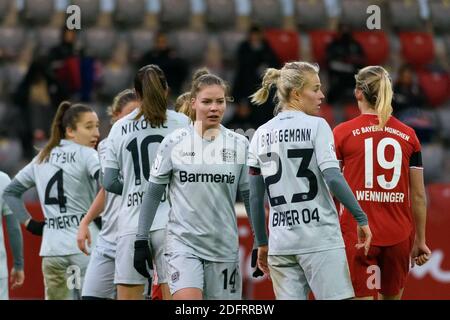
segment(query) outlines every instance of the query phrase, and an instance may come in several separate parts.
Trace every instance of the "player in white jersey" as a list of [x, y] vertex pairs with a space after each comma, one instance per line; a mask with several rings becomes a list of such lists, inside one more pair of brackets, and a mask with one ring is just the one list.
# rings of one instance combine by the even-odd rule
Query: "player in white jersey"
[[169, 285], [174, 299], [241, 299], [242, 288], [238, 254], [239, 248], [237, 221], [234, 207], [238, 188], [248, 206], [248, 176], [245, 162], [249, 143], [246, 138], [227, 129], [220, 124], [226, 107], [226, 87], [222, 79], [212, 74], [206, 74], [193, 81], [190, 100], [193, 125], [176, 131], [165, 138], [161, 144], [151, 170], [150, 181], [139, 218], [139, 229], [135, 246], [135, 266], [141, 272], [145, 272], [152, 253], [146, 244], [145, 236], [154, 222], [159, 199], [168, 184], [171, 207], [167, 229], [166, 253], [170, 272]]
[[7, 174], [0, 171], [0, 300], [9, 300], [8, 285], [8, 272], [6, 250], [5, 250], [3, 230], [3, 216], [5, 217], [6, 225], [6, 229], [9, 239], [11, 249], [14, 259], [14, 264], [10, 274], [12, 284], [11, 289], [14, 289], [22, 286], [25, 278], [23, 256], [23, 240], [19, 222], [3, 200], [3, 192], [6, 187], [11, 181]]
[[[115, 299], [116, 295], [116, 290], [114, 282], [115, 268], [115, 258], [117, 238], [117, 220], [121, 202], [121, 196], [107, 192], [102, 187], [100, 190], [91, 206], [81, 222], [78, 230], [77, 241], [79, 249], [87, 255], [89, 255], [88, 249], [86, 245], [91, 246], [91, 236], [89, 230], [89, 224], [101, 215], [102, 227], [97, 239], [95, 247], [91, 255], [85, 277], [83, 286], [82, 299], [86, 300], [101, 299]], [[112, 123], [114, 123], [134, 110], [139, 106], [139, 102], [134, 90], [126, 89], [118, 94], [114, 99], [112, 106], [107, 110], [112, 119]], [[107, 143], [107, 138], [99, 143], [98, 148], [100, 163], [104, 172], [104, 163], [106, 155]]]
[[[275, 294], [277, 299], [306, 299], [311, 290], [317, 299], [346, 299], [354, 296], [344, 249], [344, 244], [338, 219], [338, 215], [329, 190], [350, 210], [359, 224], [360, 246], [364, 246], [367, 254], [371, 238], [366, 216], [360, 207], [340, 172], [339, 165], [335, 155], [333, 135], [329, 126], [324, 119], [317, 116], [324, 95], [321, 91], [318, 66], [304, 62], [290, 62], [281, 69], [268, 69], [264, 76], [261, 89], [252, 96], [252, 101], [257, 104], [266, 102], [271, 85], [276, 86], [279, 103], [274, 118], [258, 128], [252, 139], [249, 151], [251, 215], [259, 248], [258, 257], [258, 264], [265, 273], [270, 273]], [[269, 240], [267, 244], [263, 198], [266, 187], [270, 205], [269, 226]]]
[[[134, 248], [134, 242], [137, 231], [139, 211], [149, 178], [151, 165], [156, 154], [157, 148], [165, 136], [177, 129], [188, 125], [188, 118], [184, 115], [167, 109], [167, 103], [168, 87], [165, 76], [161, 69], [155, 65], [147, 65], [139, 70], [135, 78], [135, 91], [141, 103], [140, 107], [114, 124], [108, 136], [108, 146], [105, 164], [104, 188], [108, 191], [122, 195], [122, 200], [119, 212], [118, 223], [118, 239], [116, 251], [116, 265], [115, 282], [117, 286], [118, 299], [142, 299], [144, 286], [147, 282], [146, 277], [138, 273], [133, 266]], [[155, 258], [155, 265], [159, 284], [164, 284], [162, 288], [164, 297], [169, 298], [166, 273], [166, 265], [164, 255], [164, 234], [167, 221], [167, 213], [171, 207], [165, 195], [160, 198], [159, 214], [150, 232], [150, 243], [156, 253]], [[119, 171], [123, 177], [123, 183], [120, 179]]]
[[[61, 103], [53, 120], [50, 139], [46, 145], [32, 161], [16, 175], [13, 181], [9, 184], [4, 193], [4, 197], [9, 207], [30, 232], [36, 235], [42, 235], [40, 254], [43, 258], [42, 263], [46, 299], [53, 300], [78, 298], [82, 284], [89, 257], [79, 252], [76, 241], [77, 230], [80, 222], [92, 203], [97, 191], [97, 182], [100, 166], [97, 152], [94, 148], [99, 140], [99, 123], [97, 115], [91, 108], [81, 104], [72, 104], [68, 102]], [[22, 198], [23, 193], [34, 186], [36, 187], [46, 221], [37, 221], [32, 218], [25, 208]], [[91, 225], [91, 233], [98, 233], [97, 226]]]

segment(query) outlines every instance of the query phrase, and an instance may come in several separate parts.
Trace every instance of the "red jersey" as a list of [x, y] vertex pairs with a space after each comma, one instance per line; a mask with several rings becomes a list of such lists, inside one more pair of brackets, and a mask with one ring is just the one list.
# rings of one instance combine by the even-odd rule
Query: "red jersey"
[[[384, 128], [380, 130], [377, 126], [378, 120], [376, 115], [364, 114], [356, 118], [338, 125], [334, 130], [334, 134], [337, 158], [341, 161], [343, 173], [357, 200], [368, 217], [370, 227], [373, 234], [372, 245], [387, 246], [396, 244], [408, 238], [413, 230], [412, 215], [409, 192], [409, 185], [410, 181], [409, 172], [411, 167], [422, 168], [420, 143], [413, 129], [391, 116]], [[356, 239], [356, 223], [349, 211], [341, 207], [341, 224], [342, 232], [347, 236], [353, 233]]]

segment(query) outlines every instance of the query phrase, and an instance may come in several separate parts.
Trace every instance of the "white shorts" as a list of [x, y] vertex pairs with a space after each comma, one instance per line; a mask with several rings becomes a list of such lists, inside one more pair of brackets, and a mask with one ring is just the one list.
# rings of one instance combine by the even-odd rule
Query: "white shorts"
[[169, 284], [171, 295], [179, 290], [187, 288], [198, 288], [203, 291], [203, 298], [206, 300], [242, 300], [242, 282], [241, 273], [239, 269], [239, 261], [231, 262], [215, 262], [207, 261], [189, 253], [183, 253], [177, 252], [175, 253], [166, 254], [170, 275]]
[[139, 273], [138, 273], [134, 267], [134, 243], [136, 239], [136, 234], [130, 234], [119, 237], [117, 244], [116, 251], [115, 269], [114, 284], [137, 285], [144, 285], [149, 281]]
[[106, 299], [116, 299], [116, 287], [114, 283], [115, 269], [115, 257], [116, 253], [115, 249], [115, 245], [106, 241], [99, 236], [97, 240], [96, 246], [91, 254], [84, 281], [82, 293], [82, 297], [94, 297]]
[[[0, 278], [0, 300], [9, 300], [8, 285], [8, 279], [7, 277], [5, 278]], [[0, 218], [1, 220], [1, 216]]]
[[307, 300], [309, 292], [312, 291], [316, 300], [333, 300], [348, 299], [354, 297], [354, 293], [344, 248], [341, 248], [311, 253], [295, 255], [269, 255], [268, 262], [275, 295], [278, 300]]
[[85, 274], [89, 260], [89, 257], [82, 253], [64, 256], [57, 256], [43, 257], [42, 262], [42, 269], [44, 278], [45, 294], [45, 300], [77, 300], [81, 298], [81, 292]]
[[159, 230], [151, 231], [149, 235], [150, 241], [150, 247], [153, 255], [154, 269], [157, 275], [157, 284], [168, 283], [168, 270], [167, 265], [166, 258], [164, 254], [165, 250], [166, 236], [166, 229], [161, 229]]

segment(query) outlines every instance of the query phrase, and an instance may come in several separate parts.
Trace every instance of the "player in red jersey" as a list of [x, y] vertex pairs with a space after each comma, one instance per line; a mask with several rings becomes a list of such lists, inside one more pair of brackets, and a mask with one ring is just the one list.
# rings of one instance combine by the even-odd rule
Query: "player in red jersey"
[[380, 299], [401, 299], [410, 265], [421, 265], [427, 262], [432, 254], [425, 241], [426, 202], [420, 144], [414, 130], [393, 117], [391, 103], [393, 94], [390, 77], [386, 70], [379, 66], [369, 66], [360, 70], [356, 76], [355, 94], [361, 114], [356, 118], [338, 125], [334, 131], [337, 158], [341, 161], [344, 175], [362, 208], [367, 214], [373, 235], [372, 244], [366, 257], [362, 251], [355, 248], [357, 242], [356, 223], [346, 209], [341, 210], [341, 226], [346, 246], [347, 256], [356, 297], [361, 298], [371, 298], [378, 289]]

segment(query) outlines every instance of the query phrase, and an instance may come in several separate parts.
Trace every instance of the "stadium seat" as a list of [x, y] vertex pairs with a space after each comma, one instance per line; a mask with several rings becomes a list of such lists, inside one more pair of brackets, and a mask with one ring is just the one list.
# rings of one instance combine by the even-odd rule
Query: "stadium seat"
[[326, 62], [326, 49], [328, 45], [336, 36], [336, 32], [327, 30], [318, 30], [314, 31], [311, 31], [309, 34], [311, 46], [312, 56], [315, 62], [318, 62], [322, 67]]
[[[180, 28], [188, 25], [190, 21], [191, 12], [191, 8], [190, 1], [168, 0], [161, 0], [160, 23], [166, 28]], [[174, 8], [178, 8], [175, 11]]]
[[437, 118], [439, 122], [439, 131], [441, 138], [445, 139], [448, 142], [450, 142], [450, 107], [445, 107], [447, 108], [442, 108], [437, 110]]
[[23, 79], [27, 72], [27, 66], [24, 65], [19, 63], [8, 63], [8, 64], [4, 66], [4, 71], [5, 90], [7, 94], [14, 94], [17, 88]]
[[106, 100], [110, 100], [119, 92], [131, 86], [134, 74], [131, 66], [127, 65], [123, 66], [108, 65], [102, 70], [102, 75], [100, 81], [100, 85], [99, 92], [100, 96]]
[[437, 106], [443, 103], [450, 98], [450, 77], [448, 73], [442, 72], [432, 72], [423, 70], [418, 72], [419, 85], [423, 91], [429, 102], [432, 106]]
[[227, 62], [234, 62], [237, 52], [239, 45], [245, 40], [246, 36], [245, 32], [233, 31], [224, 31], [219, 34], [219, 41], [221, 45], [222, 51], [222, 55], [226, 63]]
[[49, 23], [52, 18], [54, 11], [54, 0], [25, 0], [23, 10], [21, 13], [22, 17], [26, 23], [37, 25], [45, 25]]
[[450, 183], [433, 183], [426, 186], [427, 201], [429, 208], [428, 212], [431, 214], [435, 214], [433, 217], [433, 221], [440, 222], [444, 222], [450, 219], [450, 215], [444, 214], [442, 213], [448, 212], [448, 208], [450, 207]]
[[276, 0], [251, 0], [251, 20], [255, 23], [259, 24], [262, 28], [276, 28], [282, 26], [283, 14], [282, 9], [280, 1]]
[[26, 39], [26, 35], [24, 29], [20, 28], [4, 27], [0, 27], [0, 49], [5, 57], [10, 58], [16, 58], [23, 47]]
[[105, 28], [88, 28], [82, 36], [82, 42], [86, 50], [86, 54], [90, 56], [104, 60], [109, 58], [112, 54], [116, 43], [116, 39], [114, 30]]
[[333, 128], [337, 125], [336, 120], [334, 114], [333, 108], [331, 105], [324, 103], [322, 103], [320, 107], [320, 111], [319, 115], [325, 119], [332, 129]]
[[11, 2], [10, 0], [0, 0], [0, 22], [4, 21], [3, 20], [7, 15], [8, 14]]
[[295, 61], [299, 60], [300, 48], [299, 34], [295, 31], [284, 30], [278, 29], [267, 29], [264, 33], [267, 40], [269, 44], [276, 54], [280, 63], [291, 61]]
[[360, 111], [357, 104], [348, 104], [344, 106], [344, 120], [346, 121], [355, 118], [360, 115]]
[[420, 15], [420, 9], [418, 1], [406, 0], [388, 0], [388, 5], [390, 16], [390, 21], [393, 26], [394, 27], [400, 30], [419, 30], [423, 25], [422, 19]]
[[206, 33], [187, 30], [173, 32], [169, 34], [169, 41], [176, 50], [180, 57], [184, 58], [189, 62], [194, 64], [198, 63], [203, 60], [205, 54], [208, 46], [208, 36]]
[[386, 35], [383, 31], [359, 31], [353, 33], [354, 38], [359, 42], [363, 49], [366, 55], [368, 65], [382, 65], [386, 61], [389, 56], [389, 43], [388, 39]]
[[434, 0], [428, 2], [429, 7], [430, 11], [430, 15], [431, 21], [435, 31], [440, 32], [446, 33], [450, 33], [450, 2], [447, 0]]
[[130, 27], [134, 27], [140, 25], [143, 21], [145, 16], [146, 8], [146, 0], [116, 0], [116, 4], [114, 12], [114, 21], [122, 26]]
[[237, 15], [236, 14], [235, 2], [227, 0], [205, 0], [206, 4], [206, 8], [205, 17], [207, 23], [210, 28], [219, 29], [225, 29], [231, 27], [235, 25]]
[[38, 30], [37, 31], [37, 48], [39, 55], [47, 55], [51, 49], [59, 44], [61, 40], [61, 29], [59, 28], [53, 28], [45, 27], [47, 28], [42, 28]]
[[303, 30], [309, 30], [326, 28], [328, 23], [328, 18], [325, 5], [323, 0], [295, 0], [295, 13], [298, 26]]
[[435, 52], [433, 39], [431, 34], [422, 32], [400, 32], [399, 36], [401, 44], [401, 53], [404, 59], [407, 62], [418, 67], [424, 66], [428, 63], [432, 62], [434, 58]]
[[130, 54], [133, 61], [137, 61], [143, 54], [149, 51], [153, 48], [154, 44], [154, 40], [155, 34], [153, 31], [145, 29], [137, 29], [131, 31], [129, 35]]
[[79, 6], [82, 13], [81, 22], [82, 26], [91, 26], [96, 24], [100, 11], [100, 0], [73, 0], [70, 2], [74, 5], [75, 5]]
[[444, 149], [441, 143], [432, 143], [430, 144], [422, 144], [422, 151], [421, 149], [423, 163], [424, 169], [425, 167], [424, 173], [425, 183], [428, 183], [438, 181], [443, 172], [444, 156]]
[[366, 24], [367, 18], [368, 16], [366, 12], [367, 8], [371, 5], [371, 1], [365, 0], [342, 0], [341, 3], [342, 12], [341, 13], [340, 22], [351, 27], [353, 29], [359, 30], [363, 29], [367, 29]]

